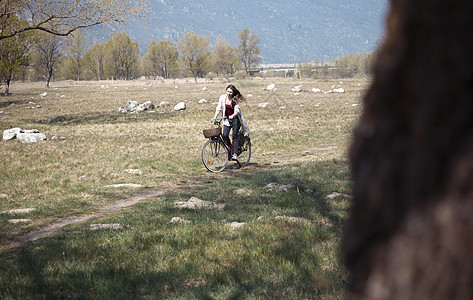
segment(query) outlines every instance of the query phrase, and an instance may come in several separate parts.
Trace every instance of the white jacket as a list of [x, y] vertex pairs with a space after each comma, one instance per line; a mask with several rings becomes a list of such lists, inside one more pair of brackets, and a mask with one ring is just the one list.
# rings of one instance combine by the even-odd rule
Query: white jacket
[[[244, 135], [246, 136], [250, 133], [250, 129], [243, 117], [241, 111], [240, 105], [237, 103], [234, 107], [235, 112], [237, 112], [240, 123], [241, 124]], [[218, 104], [216, 108], [216, 112], [214, 118], [215, 120], [219, 114], [222, 113], [222, 117], [225, 116], [226, 106], [225, 104], [226, 100], [226, 94], [222, 94], [219, 98], [219, 100]], [[228, 126], [230, 126], [229, 120], [225, 118], [223, 121], [223, 125]]]

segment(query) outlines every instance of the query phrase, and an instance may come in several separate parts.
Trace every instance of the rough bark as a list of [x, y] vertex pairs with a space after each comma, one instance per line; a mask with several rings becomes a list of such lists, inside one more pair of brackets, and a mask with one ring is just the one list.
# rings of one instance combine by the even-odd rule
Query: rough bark
[[343, 239], [343, 250], [346, 264], [351, 276], [348, 299], [473, 299], [473, 1], [392, 0], [386, 23], [386, 35], [377, 57], [372, 85], [364, 98], [364, 111], [354, 132], [350, 153], [354, 184], [353, 206]]

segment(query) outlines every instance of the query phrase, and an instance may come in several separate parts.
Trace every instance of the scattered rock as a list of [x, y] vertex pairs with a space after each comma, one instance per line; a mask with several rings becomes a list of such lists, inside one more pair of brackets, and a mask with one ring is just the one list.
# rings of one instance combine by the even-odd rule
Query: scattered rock
[[334, 91], [332, 92], [337, 93], [343, 93], [346, 91], [342, 88], [337, 88], [332, 90]]
[[185, 110], [186, 108], [186, 104], [183, 102], [179, 102], [181, 103], [176, 104], [173, 109], [175, 111]]
[[155, 108], [154, 104], [150, 101], [146, 101], [145, 103], [141, 104], [140, 104], [136, 101], [131, 101], [129, 100], [126, 105], [126, 106], [118, 108], [119, 112], [124, 113], [130, 112], [135, 113], [141, 112], [153, 109]]
[[126, 169], [125, 171], [126, 173], [133, 174], [141, 175], [144, 173], [139, 169]]
[[30, 223], [31, 221], [31, 219], [9, 219], [8, 222], [13, 224], [24, 223]]
[[267, 102], [262, 102], [264, 103], [260, 103], [258, 106], [258, 107], [263, 108], [265, 108], [269, 106], [270, 104]]
[[209, 102], [205, 99], [202, 99], [197, 102], [200, 104], [204, 104]]
[[31, 130], [23, 130], [20, 128], [12, 128], [14, 129], [9, 129], [4, 131], [3, 136], [3, 140], [10, 140], [15, 139], [15, 138], [24, 143], [37, 142], [47, 139], [46, 135], [42, 133], [35, 129]]
[[6, 211], [2, 211], [3, 214], [24, 214], [32, 212], [36, 210], [35, 208], [25, 208], [23, 209], [15, 209]]
[[0, 194], [0, 199], [4, 199], [9, 198], [9, 195], [1, 193]]
[[113, 229], [115, 230], [122, 229], [125, 227], [121, 224], [115, 223], [117, 224], [92, 224], [89, 226], [89, 230], [96, 231], [94, 230], [107, 229]]
[[46, 135], [36, 130], [26, 131], [26, 130], [22, 132], [21, 132], [16, 135], [16, 138], [23, 143], [30, 143], [39, 142], [47, 139]]
[[297, 93], [302, 91], [302, 85], [298, 85], [300, 86], [297, 86], [293, 88], [292, 89], [293, 92], [297, 92]]
[[46, 92], [44, 92], [39, 95], [42, 97], [48, 96], [46, 95], [49, 93]]
[[143, 187], [142, 185], [138, 184], [133, 184], [130, 183], [126, 184], [119, 184], [107, 185], [104, 187], [118, 188], [125, 187], [134, 188], [138, 188]]
[[297, 217], [281, 216], [276, 216], [275, 219], [280, 220], [282, 220], [292, 222], [308, 223], [312, 223], [312, 222], [304, 218]]
[[167, 101], [161, 101], [159, 105], [159, 107], [166, 107], [170, 105], [171, 104]]
[[251, 191], [246, 189], [238, 189], [234, 191], [234, 194], [239, 195], [243, 195], [247, 196], [251, 195]]
[[225, 206], [225, 204], [219, 204], [208, 201], [202, 200], [198, 198], [194, 197], [192, 197], [187, 201], [186, 202], [180, 201], [176, 201], [173, 205], [177, 208], [182, 208], [195, 209], [206, 208], [218, 210], [223, 210]]
[[351, 199], [353, 197], [350, 195], [344, 194], [336, 192], [333, 192], [333, 193], [326, 196], [326, 199], [332, 200], [338, 197], [342, 197]]
[[187, 224], [192, 223], [191, 221], [183, 219], [180, 217], [173, 217], [170, 221], [169, 223], [178, 223]]
[[54, 135], [50, 137], [50, 140], [64, 140], [67, 139], [63, 136], [58, 135]]
[[295, 188], [296, 187], [292, 184], [289, 184], [285, 185], [274, 183], [270, 183], [265, 186], [265, 187], [267, 190], [280, 191], [285, 191], [285, 192], [291, 189]]
[[271, 84], [267, 86], [266, 89], [266, 90], [271, 91], [277, 90], [276, 89], [276, 88], [275, 84]]
[[244, 222], [235, 222], [237, 221], [230, 223], [229, 226], [235, 229], [237, 228], [241, 228], [245, 226], [247, 224]]
[[321, 92], [321, 89], [317, 88], [314, 88], [310, 91], [317, 93]]
[[3, 140], [10, 140], [16, 138], [17, 134], [21, 132], [23, 130], [20, 128], [11, 128], [13, 129], [8, 129], [3, 132]]
[[206, 91], [207, 89], [207, 87], [204, 87], [203, 86], [202, 91]]

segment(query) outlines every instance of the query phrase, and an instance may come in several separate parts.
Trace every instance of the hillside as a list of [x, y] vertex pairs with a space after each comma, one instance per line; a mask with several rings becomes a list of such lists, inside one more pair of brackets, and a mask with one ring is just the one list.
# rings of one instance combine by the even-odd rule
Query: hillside
[[238, 1], [194, 0], [152, 0], [152, 19], [143, 25], [131, 22], [126, 30], [130, 37], [138, 42], [143, 53], [151, 40], [170, 40], [175, 43], [188, 31], [207, 36], [214, 42], [220, 34], [234, 47], [238, 44], [237, 35], [245, 26], [255, 32], [261, 40], [261, 55], [266, 63], [309, 62], [316, 59], [325, 60], [343, 55], [374, 50], [382, 34], [384, 17], [387, 5], [387, 0], [364, 0], [352, 1], [332, 0], [256, 1], [242, 0]]

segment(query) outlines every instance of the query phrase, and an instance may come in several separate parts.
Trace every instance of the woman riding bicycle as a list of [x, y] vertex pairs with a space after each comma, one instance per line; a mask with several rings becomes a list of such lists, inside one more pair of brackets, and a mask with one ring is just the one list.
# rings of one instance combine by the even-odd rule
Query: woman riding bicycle
[[228, 85], [226, 89], [226, 94], [221, 95], [217, 106], [215, 115], [211, 122], [214, 123], [218, 115], [222, 112], [223, 124], [223, 131], [222, 135], [225, 142], [231, 148], [230, 138], [229, 137], [230, 129], [232, 130], [233, 150], [232, 160], [237, 160], [238, 139], [237, 138], [240, 127], [241, 126], [243, 130], [244, 135], [249, 135], [247, 134], [251, 131], [243, 118], [240, 107], [240, 102], [245, 101], [245, 97], [238, 91], [234, 85]]

